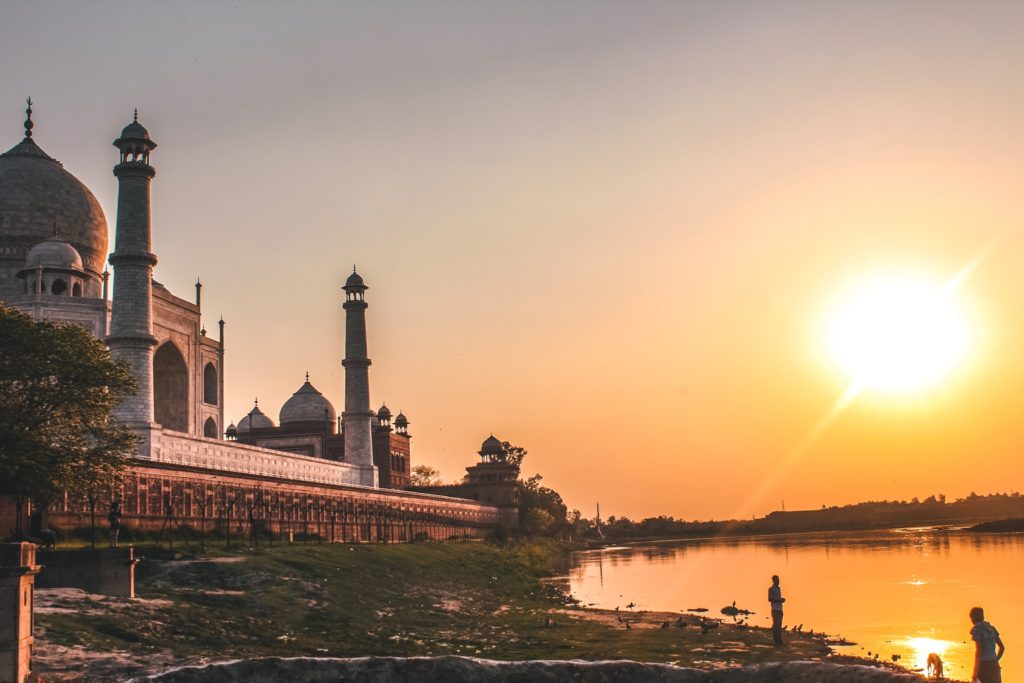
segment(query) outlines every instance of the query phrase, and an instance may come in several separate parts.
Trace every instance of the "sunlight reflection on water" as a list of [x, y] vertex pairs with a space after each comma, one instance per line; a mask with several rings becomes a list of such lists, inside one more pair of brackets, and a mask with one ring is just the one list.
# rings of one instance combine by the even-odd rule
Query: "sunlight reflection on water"
[[749, 622], [757, 626], [769, 626], [766, 594], [770, 575], [780, 573], [786, 601], [786, 624], [844, 636], [858, 644], [835, 648], [843, 653], [892, 661], [894, 654], [905, 667], [925, 671], [928, 653], [936, 653], [944, 660], [946, 676], [961, 679], [969, 678], [973, 655], [967, 613], [973, 605], [983, 605], [989, 618], [1001, 632], [1008, 648], [1002, 663], [1006, 681], [1024, 675], [1024, 647], [1012, 647], [1024, 643], [1024, 584], [1016, 577], [1024, 557], [1024, 534], [975, 534], [955, 529], [915, 529], [856, 533], [828, 533], [705, 541], [664, 542], [577, 553], [568, 578], [571, 592], [580, 602], [610, 609], [636, 602], [637, 608], [681, 612], [700, 605], [716, 616], [721, 607], [736, 601], [739, 607], [755, 610]]
[[950, 656], [946, 653], [956, 644], [950, 641], [921, 637], [915, 637], [906, 640], [902, 643], [911, 649], [913, 656], [914, 667], [923, 671], [927, 670], [927, 660], [929, 655], [933, 653], [936, 654], [945, 661]]

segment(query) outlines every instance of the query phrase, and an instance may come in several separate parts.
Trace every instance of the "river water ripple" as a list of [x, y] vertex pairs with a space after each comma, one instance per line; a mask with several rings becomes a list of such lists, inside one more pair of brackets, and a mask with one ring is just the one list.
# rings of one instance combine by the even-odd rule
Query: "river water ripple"
[[847, 637], [858, 645], [836, 649], [861, 656], [899, 657], [901, 665], [924, 670], [928, 653], [940, 654], [945, 664], [945, 676], [965, 680], [970, 677], [974, 649], [969, 634], [968, 610], [975, 605], [984, 607], [987, 617], [1000, 632], [1008, 650], [1002, 661], [1004, 681], [1024, 680], [1024, 534], [981, 534], [954, 529], [917, 528], [863, 532], [840, 532], [690, 541], [665, 541], [575, 553], [569, 576], [570, 593], [584, 605], [610, 609], [636, 603], [636, 610], [681, 611], [701, 607], [709, 609], [708, 615], [721, 616], [720, 609], [736, 600], [737, 607], [753, 610], [752, 625], [770, 626], [766, 591], [772, 574], [779, 574], [786, 601], [785, 624]]

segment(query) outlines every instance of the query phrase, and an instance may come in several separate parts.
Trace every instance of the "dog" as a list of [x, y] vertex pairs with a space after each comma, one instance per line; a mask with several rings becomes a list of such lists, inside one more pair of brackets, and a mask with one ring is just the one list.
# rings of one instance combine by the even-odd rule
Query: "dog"
[[57, 539], [57, 535], [55, 531], [51, 529], [45, 528], [46, 529], [41, 529], [38, 535], [38, 539], [43, 549], [48, 549], [50, 550], [55, 549]]
[[943, 678], [943, 663], [941, 657], [935, 653], [930, 653], [927, 657], [927, 675], [933, 678]]

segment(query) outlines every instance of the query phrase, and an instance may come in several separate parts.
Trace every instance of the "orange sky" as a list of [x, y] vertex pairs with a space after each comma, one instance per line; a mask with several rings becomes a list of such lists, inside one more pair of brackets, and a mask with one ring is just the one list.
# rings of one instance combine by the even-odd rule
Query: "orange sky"
[[[222, 312], [227, 323], [227, 416], [237, 422], [256, 396], [271, 417], [310, 371], [312, 382], [341, 407], [341, 283], [355, 262], [368, 282], [372, 401], [405, 411], [412, 423], [414, 463], [430, 463], [454, 480], [490, 431], [530, 450], [525, 464], [588, 516], [600, 500], [604, 515], [719, 517], [863, 500], [1020, 489], [1024, 383], [1024, 235], [1024, 105], [1022, 7], [1009, 3], [779, 3], [316, 3], [238, 7], [228, 4], [6, 4], [0, 28], [0, 74], [7, 147], [19, 141], [24, 95], [35, 98], [36, 141], [94, 190], [114, 227], [113, 140], [134, 106], [160, 146], [153, 155], [156, 277], [186, 299], [200, 274], [208, 329]], [[998, 237], [998, 245], [960, 290], [975, 336], [968, 359], [949, 379], [930, 391], [899, 400], [862, 396], [785, 470], [779, 468], [849, 383], [825, 352], [821, 324], [845, 284], [882, 266], [948, 277]]]

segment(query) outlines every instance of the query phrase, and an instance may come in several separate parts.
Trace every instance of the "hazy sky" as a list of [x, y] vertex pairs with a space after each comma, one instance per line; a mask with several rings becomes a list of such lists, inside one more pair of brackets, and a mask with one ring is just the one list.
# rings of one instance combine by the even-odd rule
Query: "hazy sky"
[[[94, 191], [115, 226], [114, 138], [136, 107], [155, 140], [154, 225], [157, 279], [186, 299], [202, 277], [206, 328], [227, 320], [227, 414], [236, 423], [257, 397], [271, 418], [308, 372], [339, 410], [343, 404], [341, 284], [355, 262], [368, 285], [372, 401], [410, 416], [414, 463], [435, 464], [448, 480], [460, 476], [489, 432], [527, 448], [526, 475], [536, 472], [588, 516], [600, 500], [604, 515], [722, 517], [861, 500], [1021, 489], [1024, 438], [1024, 77], [1024, 5], [1007, 2], [310, 2], [302, 3], [0, 2], [0, 147], [20, 140], [25, 95], [34, 97], [37, 142]], [[966, 363], [933, 390], [898, 399], [862, 395], [815, 439], [807, 437], [850, 381], [824, 351], [822, 324], [843, 287], [880, 267], [947, 278], [998, 236], [1002, 239], [958, 293], [972, 321], [973, 341]]]

